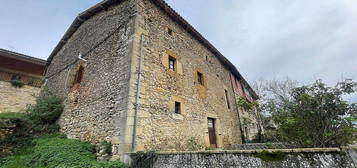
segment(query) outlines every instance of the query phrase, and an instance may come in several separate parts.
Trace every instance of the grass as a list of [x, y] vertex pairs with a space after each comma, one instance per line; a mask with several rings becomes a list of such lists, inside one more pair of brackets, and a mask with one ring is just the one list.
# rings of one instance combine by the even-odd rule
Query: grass
[[0, 113], [0, 119], [27, 119], [27, 115], [26, 113], [22, 113], [8, 112], [2, 112], [4, 113]]
[[40, 168], [104, 168], [127, 168], [126, 165], [119, 161], [97, 161], [95, 153], [95, 146], [87, 142], [84, 142], [77, 140], [68, 139], [64, 136], [60, 134], [50, 134], [33, 139], [33, 145], [28, 152], [12, 156], [7, 157], [0, 160], [0, 168], [33, 168], [31, 167]]
[[127, 168], [127, 165], [119, 161], [96, 161], [96, 154], [95, 145], [77, 140], [68, 139], [63, 135], [59, 133], [59, 127], [56, 122], [63, 110], [62, 99], [55, 96], [49, 96], [38, 100], [36, 105], [29, 107], [25, 113], [0, 113], [0, 123], [1, 129], [11, 128], [13, 133], [9, 135], [4, 139], [0, 139], [0, 148], [3, 149], [10, 147], [11, 151], [10, 152], [0, 153], [0, 168]]

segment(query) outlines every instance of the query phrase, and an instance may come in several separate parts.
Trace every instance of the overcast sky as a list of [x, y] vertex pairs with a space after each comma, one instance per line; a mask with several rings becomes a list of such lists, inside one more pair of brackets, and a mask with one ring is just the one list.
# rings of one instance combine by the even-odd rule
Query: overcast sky
[[[219, 0], [168, 0], [168, 3], [186, 19], [227, 57], [249, 81], [261, 78], [269, 79], [289, 77], [304, 83], [310, 83], [316, 79], [322, 79], [331, 85], [344, 78], [352, 78], [357, 80], [357, 0]], [[74, 19], [76, 15], [101, 0], [23, 0], [19, 1], [9, 0], [1, 0], [0, 13], [0, 48], [8, 49], [40, 58], [46, 59]], [[357, 103], [357, 95], [350, 99]]]

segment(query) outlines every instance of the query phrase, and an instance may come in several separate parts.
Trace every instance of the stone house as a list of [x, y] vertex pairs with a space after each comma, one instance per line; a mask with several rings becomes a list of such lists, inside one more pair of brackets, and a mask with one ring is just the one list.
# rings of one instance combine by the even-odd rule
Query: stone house
[[[46, 65], [46, 61], [41, 59], [36, 58], [22, 54], [10, 51], [4, 49], [0, 49], [0, 108], [0, 112], [16, 112], [23, 111], [27, 105], [35, 103], [36, 99], [36, 95], [38, 95], [41, 89], [42, 81], [44, 77]], [[24, 87], [18, 88], [13, 87], [9, 81], [16, 80], [26, 85]]]
[[[199, 150], [207, 148], [229, 148], [233, 145], [242, 143], [239, 110], [235, 104], [239, 95], [253, 101], [258, 97], [231, 62], [230, 62], [211, 44], [186, 21], [162, 0], [105, 0], [82, 13], [76, 18], [48, 59], [48, 66], [45, 85], [52, 92], [65, 98], [65, 110], [59, 122], [62, 131], [67, 134], [69, 138], [76, 138], [96, 143], [103, 141], [110, 141], [113, 145], [113, 151], [115, 155], [119, 156], [126, 152], [149, 150], [169, 151], [192, 150]], [[236, 90], [238, 83], [242, 93]]]

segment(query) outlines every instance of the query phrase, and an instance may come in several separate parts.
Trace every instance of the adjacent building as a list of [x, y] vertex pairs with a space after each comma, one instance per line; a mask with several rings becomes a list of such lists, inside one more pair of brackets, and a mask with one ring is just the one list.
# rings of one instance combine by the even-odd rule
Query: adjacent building
[[236, 105], [236, 100], [241, 96], [250, 101], [255, 101], [258, 97], [232, 63], [228, 60], [209, 42], [185, 20], [162, 0], [106, 0], [82, 13], [76, 18], [48, 59], [48, 67], [45, 86], [51, 91], [65, 98], [65, 110], [59, 122], [62, 131], [70, 137], [97, 143], [101, 141], [110, 141], [114, 147], [114, 154], [119, 156], [126, 152], [149, 150], [164, 151], [177, 150], [201, 150], [209, 148], [223, 148], [228, 149], [234, 145], [242, 143], [242, 127], [240, 119], [241, 110]]
[[[22, 54], [2, 49], [0, 49], [0, 108], [0, 112], [16, 112], [23, 111], [27, 105], [35, 103], [36, 97], [39, 93], [41, 89], [42, 82], [45, 73], [46, 61], [36, 58]], [[17, 81], [25, 85], [20, 88], [15, 87], [11, 85], [11, 81]]]

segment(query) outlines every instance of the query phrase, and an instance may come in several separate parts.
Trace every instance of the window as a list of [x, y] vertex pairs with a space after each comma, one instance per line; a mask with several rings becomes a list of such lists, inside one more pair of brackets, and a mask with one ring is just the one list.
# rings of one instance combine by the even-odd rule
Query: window
[[11, 80], [20, 80], [22, 78], [18, 75], [12, 75]]
[[200, 85], [204, 85], [204, 83], [203, 74], [199, 72], [197, 72], [197, 80]]
[[180, 102], [176, 102], [175, 100], [175, 113], [177, 114], [181, 114], [181, 103]]
[[226, 89], [225, 92], [226, 101], [228, 109], [230, 109], [230, 104], [228, 95], [228, 91]]
[[176, 63], [176, 59], [171, 56], [169, 56], [169, 69], [173, 71], [177, 70], [176, 69], [175, 65]]
[[83, 77], [84, 67], [82, 66], [80, 66], [77, 72], [76, 77], [74, 83], [74, 84], [78, 84], [82, 82]]
[[173, 34], [173, 30], [169, 28], [168, 27], [167, 32], [168, 34], [172, 36]]

